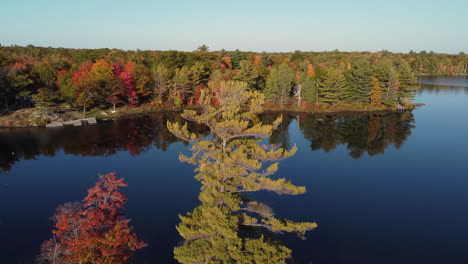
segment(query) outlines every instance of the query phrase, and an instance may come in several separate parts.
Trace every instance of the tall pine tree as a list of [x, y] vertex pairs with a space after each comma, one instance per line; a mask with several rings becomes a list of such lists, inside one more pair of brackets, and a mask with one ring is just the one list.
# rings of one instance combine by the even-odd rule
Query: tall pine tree
[[290, 66], [285, 63], [279, 65], [272, 68], [268, 77], [265, 92], [268, 101], [279, 105], [282, 107], [286, 105], [288, 96], [291, 92], [292, 87], [294, 83], [295, 75], [294, 70]]
[[323, 80], [320, 84], [319, 89], [319, 100], [325, 104], [334, 105], [338, 104], [342, 100], [345, 95], [346, 87], [346, 79], [342, 72], [336, 69], [332, 68], [327, 68], [325, 71], [325, 75]]

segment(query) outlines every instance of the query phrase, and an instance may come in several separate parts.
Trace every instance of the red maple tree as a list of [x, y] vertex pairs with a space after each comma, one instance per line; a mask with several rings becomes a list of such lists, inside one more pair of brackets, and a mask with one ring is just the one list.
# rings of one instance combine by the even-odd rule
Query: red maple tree
[[148, 245], [140, 240], [132, 231], [133, 227], [129, 226], [130, 219], [126, 219], [121, 211], [127, 199], [118, 189], [127, 186], [123, 178], [119, 179], [113, 172], [99, 177], [99, 181], [88, 191], [88, 195], [82, 202], [66, 203], [57, 208], [52, 218], [55, 224], [52, 238], [42, 243], [40, 259], [43, 263], [58, 264], [72, 263], [115, 264], [125, 263], [129, 259], [133, 252]]

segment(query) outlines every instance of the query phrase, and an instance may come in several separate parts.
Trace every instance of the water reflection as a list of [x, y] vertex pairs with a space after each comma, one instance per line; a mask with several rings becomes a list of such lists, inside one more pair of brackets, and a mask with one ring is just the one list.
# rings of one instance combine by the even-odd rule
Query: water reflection
[[[53, 157], [60, 151], [69, 154], [84, 156], [108, 156], [116, 154], [119, 151], [128, 151], [133, 157], [141, 153], [147, 151], [153, 147], [164, 151], [173, 143], [181, 141], [167, 131], [166, 124], [167, 120], [177, 121], [181, 118], [179, 113], [159, 113], [148, 116], [137, 118], [133, 118], [103, 122], [98, 125], [81, 127], [69, 127], [48, 129], [44, 128], [6, 129], [0, 129], [0, 144], [2, 147], [0, 150], [0, 170], [9, 171], [14, 163], [24, 160], [36, 159], [41, 156]], [[201, 134], [205, 133], [205, 128], [194, 125], [193, 129]]]
[[354, 158], [360, 158], [365, 152], [371, 156], [381, 154], [391, 145], [398, 149], [403, 145], [407, 138], [411, 135], [411, 131], [414, 127], [414, 115], [410, 112], [402, 112], [400, 113], [382, 113], [363, 115], [319, 115], [313, 116], [303, 114], [299, 116], [299, 126], [305, 138], [311, 141], [311, 150], [322, 150], [328, 152], [336, 148], [340, 145], [346, 144], [350, 156]]
[[[166, 127], [167, 120], [174, 122], [182, 119], [179, 113], [159, 113], [143, 117], [104, 122], [94, 126], [55, 128], [0, 129], [0, 171], [9, 171], [16, 162], [38, 158], [42, 156], [52, 157], [62, 151], [66, 154], [86, 156], [108, 156], [113, 155], [120, 151], [127, 151], [134, 156], [149, 150], [153, 147], [165, 151], [171, 144], [182, 141], [170, 133]], [[297, 115], [283, 114], [283, 121], [269, 138], [269, 143], [287, 149], [291, 147], [289, 126], [293, 120], [297, 120], [300, 130], [305, 138], [311, 141], [311, 150], [319, 150], [330, 151], [343, 144], [347, 145], [352, 157], [359, 158], [365, 153], [372, 155], [382, 154], [386, 148], [393, 145], [397, 148], [402, 146], [414, 127], [414, 116], [410, 111], [401, 113], [355, 114], [338, 114], [319, 115], [303, 114]], [[208, 132], [205, 126], [190, 124], [190, 129], [200, 135], [206, 135]], [[275, 113], [261, 115], [261, 120], [265, 123], [271, 123], [281, 114]]]

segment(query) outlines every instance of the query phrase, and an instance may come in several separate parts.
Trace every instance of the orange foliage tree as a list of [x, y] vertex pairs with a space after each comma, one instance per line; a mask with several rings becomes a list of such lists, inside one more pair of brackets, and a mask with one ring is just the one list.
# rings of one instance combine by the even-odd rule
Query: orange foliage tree
[[381, 86], [379, 85], [379, 81], [376, 77], [372, 77], [373, 88], [372, 89], [370, 93], [371, 106], [380, 107], [382, 106], [382, 94], [383, 94]]
[[118, 189], [127, 186], [123, 178], [119, 179], [113, 172], [99, 177], [99, 181], [88, 191], [88, 195], [82, 202], [66, 203], [57, 208], [52, 218], [55, 224], [52, 238], [42, 244], [39, 258], [42, 263], [53, 264], [79, 263], [108, 264], [117, 264], [124, 263], [129, 259], [133, 252], [148, 245], [140, 240], [132, 231], [133, 227], [129, 226], [130, 219], [126, 219], [122, 213], [122, 209], [127, 199]]

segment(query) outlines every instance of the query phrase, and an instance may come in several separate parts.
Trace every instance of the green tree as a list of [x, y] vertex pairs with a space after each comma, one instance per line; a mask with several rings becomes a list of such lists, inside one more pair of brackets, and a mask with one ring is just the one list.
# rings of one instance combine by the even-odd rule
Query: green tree
[[379, 84], [385, 94], [387, 92], [389, 83], [389, 77], [390, 71], [393, 67], [393, 61], [389, 59], [384, 58], [376, 61], [377, 62], [373, 65], [374, 77], [375, 77], [379, 80]]
[[404, 61], [401, 61], [398, 65], [397, 69], [399, 78], [399, 83], [400, 85], [398, 93], [398, 97], [400, 101], [406, 100], [410, 100], [411, 101], [415, 96], [415, 91], [416, 91], [418, 87], [416, 81], [416, 79], [408, 62]]
[[173, 84], [173, 89], [176, 91], [180, 91], [181, 94], [184, 98], [189, 95], [192, 94], [193, 90], [191, 76], [191, 72], [189, 68], [184, 66], [184, 67], [175, 70], [174, 76], [172, 80]]
[[302, 96], [307, 103], [308, 104], [312, 104], [316, 102], [318, 98], [318, 91], [316, 82], [315, 78], [307, 76], [308, 77], [305, 77], [303, 83], [302, 81], [301, 88]]
[[252, 61], [248, 60], [242, 60], [239, 64], [239, 68], [238, 72], [234, 75], [233, 80], [246, 82], [248, 90], [254, 90], [256, 89], [257, 79], [257, 73], [255, 67], [255, 66]]
[[398, 93], [400, 88], [400, 84], [398, 74], [394, 68], [392, 67], [389, 72], [388, 88], [387, 89], [384, 93], [385, 93], [383, 99], [382, 98], [382, 103], [389, 106], [395, 106], [398, 102]]
[[63, 72], [58, 75], [57, 80], [58, 87], [60, 91], [61, 94], [67, 103], [74, 104], [77, 98], [77, 91], [78, 87], [73, 81], [73, 72]]
[[284, 178], [276, 179], [269, 178], [279, 169], [277, 161], [293, 155], [297, 151], [295, 147], [289, 151], [259, 144], [261, 139], [270, 136], [273, 130], [277, 128], [281, 121], [280, 117], [270, 125], [261, 124], [257, 115], [262, 112], [264, 96], [258, 92], [246, 92], [247, 83], [231, 81], [220, 83], [218, 99], [220, 103], [218, 107], [212, 107], [213, 95], [203, 89], [200, 101], [202, 109], [200, 113], [187, 109], [182, 115], [186, 120], [207, 126], [211, 132], [211, 139], [204, 139], [189, 131], [186, 122], [184, 125], [168, 122], [168, 130], [178, 137], [193, 143], [191, 150], [194, 154], [190, 157], [180, 154], [181, 161], [197, 165], [195, 178], [202, 183], [199, 199], [203, 204], [185, 216], [180, 216], [181, 222], [176, 228], [185, 240], [184, 244], [174, 249], [175, 258], [182, 263], [284, 263], [290, 252], [286, 247], [261, 234], [262, 228], [275, 232], [293, 232], [303, 236], [305, 232], [316, 227], [316, 223], [304, 222], [295, 222], [285, 219], [277, 219], [269, 206], [247, 199], [242, 193], [263, 190], [267, 190], [282, 194], [300, 194], [305, 192], [305, 188], [294, 185]]
[[318, 88], [319, 94], [319, 100], [324, 103], [331, 105], [335, 105], [342, 101], [345, 95], [346, 89], [346, 79], [342, 72], [336, 69], [332, 68], [326, 68], [324, 78], [320, 84]]
[[369, 94], [372, 87], [372, 83], [371, 78], [373, 74], [372, 68], [369, 60], [365, 58], [360, 57], [353, 63], [351, 68], [346, 74], [348, 81], [348, 88], [346, 93], [346, 97], [349, 102], [356, 102], [368, 104], [369, 100]]
[[294, 82], [295, 75], [294, 70], [285, 63], [283, 63], [272, 68], [269, 75], [267, 79], [265, 93], [267, 100], [272, 103], [279, 104], [282, 108], [286, 103]]
[[203, 44], [199, 46], [198, 45], [197, 51], [203, 52], [207, 52], [209, 51], [209, 47], [204, 44]]
[[203, 63], [199, 61], [197, 61], [191, 68], [193, 86], [206, 85], [208, 83], [210, 75], [210, 69]]

